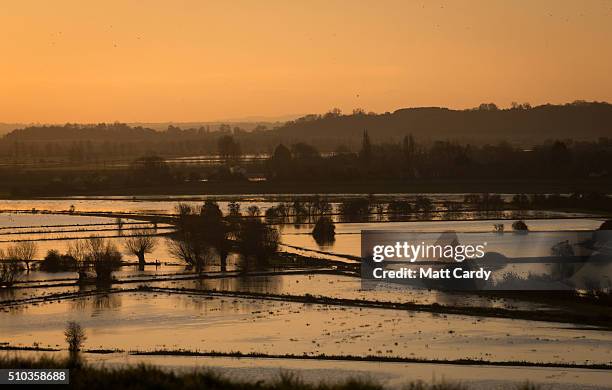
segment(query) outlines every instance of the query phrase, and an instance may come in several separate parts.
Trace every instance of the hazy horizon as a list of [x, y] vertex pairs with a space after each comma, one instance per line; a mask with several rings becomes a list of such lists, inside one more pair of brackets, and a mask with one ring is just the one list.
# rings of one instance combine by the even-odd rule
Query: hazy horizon
[[[86, 126], [95, 125], [102, 123], [110, 124], [115, 123], [122, 123], [131, 126], [137, 126], [150, 127], [165, 130], [163, 126], [170, 125], [183, 126], [187, 128], [201, 125], [240, 124], [283, 124], [310, 115], [317, 115], [321, 116], [331, 111], [329, 110], [313, 113], [292, 114], [266, 117], [256, 115], [245, 117], [183, 121], [170, 120], [164, 121], [134, 121], [130, 122], [114, 120], [110, 121], [86, 122], [71, 122], [67, 121], [61, 122], [12, 122], [0, 121], [0, 134], [5, 133], [11, 130], [27, 126], [62, 126], [68, 124], [77, 124]], [[421, 106], [399, 107], [397, 109], [378, 112], [369, 112], [378, 115], [388, 112], [393, 113], [399, 110], [421, 109], [434, 108], [447, 109], [453, 111], [476, 110], [479, 106], [464, 108], [460, 108], [430, 105], [432, 106]], [[581, 99], [575, 99], [571, 101], [555, 103], [546, 102], [539, 106], [554, 105], [561, 106], [583, 101]], [[511, 109], [512, 105], [506, 106], [500, 106], [493, 102], [482, 102], [496, 104], [500, 110]], [[588, 103], [612, 104], [607, 101], [584, 101]], [[343, 111], [341, 115], [349, 115], [354, 114], [352, 111]], [[532, 108], [538, 107], [538, 105], [533, 105]]]
[[485, 101], [507, 106], [513, 101], [555, 104], [578, 100], [612, 101], [612, 51], [608, 50], [612, 35], [612, 7], [606, 2], [537, 1], [526, 4], [478, 1], [462, 2], [315, 2], [307, 5], [274, 1], [225, 4], [186, 1], [181, 4], [158, 2], [109, 2], [87, 5], [69, 0], [49, 3], [27, 1], [5, 4], [0, 20], [0, 32], [7, 38], [0, 45], [4, 60], [0, 66], [0, 82], [4, 92], [0, 98], [0, 122], [50, 123], [83, 122], [189, 122], [258, 116], [274, 117], [295, 113], [324, 112], [335, 106], [347, 113], [357, 107], [377, 112], [417, 106], [441, 106], [459, 109], [473, 107]]

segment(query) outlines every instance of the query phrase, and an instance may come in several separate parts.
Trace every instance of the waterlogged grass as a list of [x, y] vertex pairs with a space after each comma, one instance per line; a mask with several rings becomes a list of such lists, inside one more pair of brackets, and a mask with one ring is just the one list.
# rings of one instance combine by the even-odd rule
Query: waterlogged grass
[[[565, 368], [576, 368], [587, 369], [608, 370], [612, 369], [612, 365], [606, 364], [584, 364], [552, 363], [521, 361], [491, 361], [480, 359], [428, 359], [412, 358], [396, 356], [382, 356], [368, 355], [364, 356], [344, 355], [328, 355], [324, 354], [312, 355], [303, 354], [303, 355], [288, 354], [278, 355], [252, 352], [248, 353], [236, 352], [225, 352], [211, 351], [207, 352], [184, 350], [155, 350], [153, 351], [130, 351], [130, 355], [153, 356], [195, 356], [218, 357], [251, 358], [284, 359], [323, 360], [348, 361], [387, 362], [396, 363], [425, 363], [463, 365], [483, 365], [498, 366], [521, 367], [542, 367]], [[88, 350], [89, 353], [110, 353], [105, 350], [101, 352], [94, 350]], [[117, 352], [117, 350], [110, 352]]]
[[[0, 357], [0, 368], [41, 369], [51, 369], [70, 368], [70, 388], [92, 390], [112, 388], [116, 390], [125, 389], [207, 389], [248, 390], [252, 389], [265, 390], [379, 390], [387, 389], [384, 385], [367, 378], [353, 378], [342, 381], [333, 382], [307, 383], [297, 374], [286, 371], [280, 372], [277, 378], [268, 382], [258, 381], [254, 382], [238, 381], [225, 377], [211, 369], [195, 369], [191, 371], [179, 373], [160, 369], [156, 367], [142, 364], [115, 368], [89, 366], [85, 363], [74, 364], [67, 360], [55, 359], [44, 357], [33, 359]], [[416, 381], [404, 385], [403, 390], [469, 390], [468, 386], [458, 383], [437, 382], [431, 383]], [[536, 390], [540, 388], [527, 382], [516, 387], [517, 390]]]
[[[181, 349], [177, 350], [158, 349], [146, 351], [131, 350], [126, 353], [133, 356], [164, 356], [219, 357], [262, 359], [282, 359], [336, 361], [372, 362], [387, 363], [421, 363], [451, 365], [468, 365], [508, 367], [535, 367], [558, 368], [572, 368], [602, 370], [612, 370], [612, 364], [598, 364], [554, 363], [523, 361], [494, 361], [479, 359], [428, 359], [394, 356], [385, 356], [367, 355], [363, 356], [347, 355], [336, 355], [320, 354], [314, 355], [300, 354], [274, 354], [251, 352], [245, 353], [237, 351], [233, 352], [205, 351]], [[48, 352], [60, 352], [64, 349], [35, 346], [16, 346], [5, 343], [0, 343], [0, 351], [25, 351]], [[127, 352], [116, 347], [115, 349], [85, 349], [81, 352], [101, 355]]]

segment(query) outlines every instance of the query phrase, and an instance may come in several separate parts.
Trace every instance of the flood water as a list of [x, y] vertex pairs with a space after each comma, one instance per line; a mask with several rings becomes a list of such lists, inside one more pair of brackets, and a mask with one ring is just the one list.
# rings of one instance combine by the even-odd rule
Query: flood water
[[455, 359], [466, 358], [502, 361], [548, 361], [574, 363], [606, 363], [612, 361], [612, 332], [597, 330], [586, 330], [562, 324], [484, 318], [377, 309], [360, 308], [236, 298], [208, 297], [158, 293], [118, 293], [108, 295], [25, 306], [0, 316], [1, 341], [14, 345], [55, 347], [62, 344], [62, 332], [67, 321], [76, 320], [89, 331], [87, 344], [90, 348], [135, 350], [178, 349], [227, 352], [237, 351], [276, 354], [303, 354], [399, 356], [432, 359]]
[[[118, 292], [64, 298], [57, 294], [96, 292], [96, 286], [80, 287], [74, 284], [77, 274], [72, 272], [51, 273], [35, 270], [23, 275], [15, 289], [0, 290], [0, 342], [11, 346], [64, 348], [63, 330], [68, 320], [78, 321], [87, 331], [86, 349], [117, 349], [128, 351], [178, 350], [307, 355], [387, 356], [426, 359], [469, 359], [590, 364], [612, 364], [612, 333], [606, 330], [563, 323], [546, 322], [337, 305], [295, 303], [281, 299], [260, 299], [251, 294], [309, 296], [377, 302], [411, 303], [457, 307], [497, 308], [508, 310], [559, 310], [553, 305], [517, 299], [484, 297], [473, 294], [411, 289], [364, 291], [357, 276], [323, 273], [247, 276], [235, 274], [240, 268], [240, 256], [230, 254], [227, 274], [219, 276], [218, 264], [207, 268], [215, 277], [193, 280], [180, 280], [193, 274], [168, 252], [165, 238], [159, 237], [154, 252], [147, 255], [147, 260], [161, 262], [140, 272], [135, 266], [124, 266], [114, 273], [115, 278], [126, 283], [112, 285]], [[131, 230], [151, 225], [141, 218], [144, 214], [172, 214], [178, 199], [200, 205], [204, 197], [110, 197], [1, 201], [0, 207], [0, 250], [21, 240], [36, 241], [38, 248], [37, 258], [42, 258], [48, 250], [66, 251], [70, 242], [95, 234], [111, 239], [121, 251], [126, 237]], [[491, 243], [505, 244], [508, 255], [520, 257], [541, 256], [557, 241], [559, 232], [587, 232], [598, 228], [603, 221], [587, 214], [533, 211], [523, 215], [534, 237], [539, 237], [540, 245], [516, 245], [511, 227], [511, 211], [488, 216], [473, 213], [460, 216], [479, 220], [449, 220], [440, 214], [430, 216], [432, 221], [391, 222], [374, 218], [368, 222], [336, 222], [336, 237], [333, 243], [319, 244], [311, 237], [312, 223], [284, 223], [277, 226], [281, 233], [281, 250], [341, 262], [355, 262], [354, 256], [360, 256], [361, 230], [376, 230], [418, 232], [457, 232], [459, 237], [463, 234], [484, 234]], [[227, 358], [188, 358], [175, 356], [129, 357], [123, 353], [90, 356], [93, 361], [116, 364], [137, 359], [173, 367], [183, 367], [197, 361], [219, 365], [229, 372], [237, 366], [272, 367], [301, 365], [290, 360], [243, 360], [239, 363]], [[412, 365], [355, 362], [354, 366], [379, 376], [387, 383], [398, 385], [405, 376], [397, 370], [418, 371]], [[288, 199], [280, 195], [263, 196], [243, 195], [219, 201], [221, 208], [226, 210], [230, 200], [239, 200], [245, 208], [255, 203], [262, 211]], [[320, 379], [324, 369], [342, 370], [349, 362], [318, 363], [309, 361], [300, 366], [305, 371], [308, 366]], [[573, 378], [580, 385], [602, 385], [601, 373], [576, 371]], [[134, 213], [133, 217], [123, 217], [120, 230], [114, 217], [67, 214], [72, 205], [77, 212]], [[211, 290], [226, 292], [245, 292], [246, 296], [204, 295]], [[40, 299], [2, 307], [2, 302], [53, 296], [53, 299]], [[433, 200], [462, 199], [463, 195], [436, 194]], [[172, 225], [159, 223], [157, 234], [172, 232]], [[149, 292], [133, 290], [139, 286], [175, 290]], [[505, 234], [493, 233], [493, 224], [504, 224]], [[125, 261], [137, 261], [133, 255], [124, 254]], [[454, 370], [456, 377], [461, 377], [461, 366]], [[519, 271], [510, 264], [508, 271]], [[179, 289], [195, 290], [187, 294]], [[163, 277], [163, 282], [149, 279]]]

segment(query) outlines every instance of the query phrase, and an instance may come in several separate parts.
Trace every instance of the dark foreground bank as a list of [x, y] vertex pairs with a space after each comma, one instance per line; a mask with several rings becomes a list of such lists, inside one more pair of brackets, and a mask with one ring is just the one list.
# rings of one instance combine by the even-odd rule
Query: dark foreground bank
[[[247, 390], [251, 389], [266, 390], [282, 390], [286, 389], [297, 390], [363, 390], [386, 389], [383, 385], [371, 380], [360, 378], [336, 382], [312, 384], [302, 381], [299, 376], [288, 372], [280, 373], [277, 379], [267, 382], [241, 382], [224, 377], [212, 370], [194, 370], [190, 372], [176, 373], [145, 365], [129, 366], [119, 368], [93, 367], [81, 363], [75, 367], [67, 360], [52, 359], [44, 357], [32, 359], [0, 357], [0, 368], [14, 368], [27, 369], [44, 368], [48, 369], [57, 368], [70, 368], [70, 387], [76, 389], [84, 389], [91, 390], [111, 388], [115, 390], [126, 389], [234, 389]], [[468, 390], [470, 387], [454, 383], [425, 383], [420, 381], [405, 384], [404, 390]], [[538, 389], [535, 385], [527, 383], [517, 386], [517, 390]]]

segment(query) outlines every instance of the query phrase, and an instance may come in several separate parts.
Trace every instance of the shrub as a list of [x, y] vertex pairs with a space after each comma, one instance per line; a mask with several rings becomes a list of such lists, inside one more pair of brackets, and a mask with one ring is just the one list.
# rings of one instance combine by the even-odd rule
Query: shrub
[[335, 226], [332, 220], [328, 217], [323, 217], [318, 219], [312, 231], [312, 234], [317, 243], [326, 243], [331, 242], [335, 240]]
[[612, 220], [607, 220], [601, 224], [599, 228], [599, 230], [612, 230]]
[[18, 278], [20, 274], [24, 272], [24, 267], [17, 261], [9, 259], [5, 259], [2, 253], [0, 253], [0, 287], [11, 287]]
[[278, 231], [272, 227], [263, 223], [258, 218], [241, 221], [237, 234], [238, 249], [245, 259], [252, 257], [256, 260], [258, 266], [267, 264], [270, 257], [276, 253], [280, 239]]
[[140, 229], [132, 231], [132, 236], [128, 238], [124, 241], [124, 248], [127, 254], [131, 254], [137, 256], [139, 263], [139, 269], [144, 271], [145, 263], [145, 254], [152, 253], [156, 246], [157, 242], [156, 238], [154, 237], [155, 231], [152, 229]]
[[112, 272], [121, 266], [122, 255], [114, 244], [108, 240], [97, 236], [92, 236], [86, 240], [77, 240], [69, 245], [68, 255], [76, 260], [80, 279], [87, 277], [87, 270], [92, 269], [94, 270], [97, 282], [107, 282], [111, 280]]
[[67, 254], [62, 255], [59, 251], [55, 250], [49, 250], [40, 265], [40, 270], [48, 272], [54, 272], [77, 271], [77, 260], [73, 257]]
[[27, 271], [31, 270], [30, 269], [30, 264], [36, 256], [38, 248], [35, 242], [29, 241], [23, 241], [15, 244], [7, 248], [6, 256], [8, 259], [25, 263]]
[[112, 278], [112, 272], [120, 267], [121, 265], [122, 256], [116, 246], [109, 241], [96, 237], [91, 237], [89, 242], [91, 261], [93, 268], [96, 274], [96, 279], [99, 281], [110, 281]]
[[354, 198], [344, 200], [340, 205], [340, 212], [343, 216], [348, 218], [357, 217], [367, 216], [371, 211], [371, 207], [369, 199], [365, 198]]
[[512, 225], [513, 230], [516, 231], [522, 231], [524, 232], [529, 230], [527, 224], [522, 220], [517, 220], [519, 221], [515, 221]]
[[64, 332], [66, 342], [68, 343], [68, 348], [71, 353], [74, 353], [80, 351], [82, 347], [84, 342], [87, 338], [84, 329], [77, 322], [73, 321], [69, 321]]

